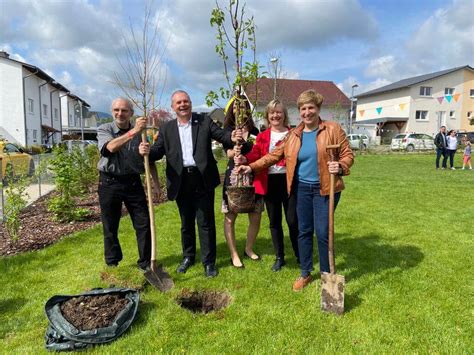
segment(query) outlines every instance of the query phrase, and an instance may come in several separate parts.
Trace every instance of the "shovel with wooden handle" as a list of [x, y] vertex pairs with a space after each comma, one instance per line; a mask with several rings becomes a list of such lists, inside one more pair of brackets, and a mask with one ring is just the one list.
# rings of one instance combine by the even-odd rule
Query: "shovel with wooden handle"
[[[336, 274], [335, 270], [334, 251], [334, 197], [335, 175], [330, 173], [329, 215], [329, 233], [328, 247], [329, 259], [330, 273], [325, 272], [321, 274], [321, 284], [322, 288], [321, 299], [321, 310], [339, 315], [341, 315], [344, 311], [344, 294], [345, 280], [344, 276]], [[336, 145], [328, 145], [326, 149], [329, 153], [331, 161], [335, 161], [338, 160], [338, 151], [340, 147], [340, 144]]]
[[[151, 234], [151, 255], [150, 268], [145, 271], [144, 276], [151, 285], [163, 292], [170, 290], [174, 285], [174, 283], [170, 276], [166, 271], [161, 264], [156, 264], [156, 237], [155, 226], [154, 211], [151, 178], [148, 153], [144, 156], [145, 174], [145, 178], [147, 193], [147, 200], [149, 213]], [[142, 142], [147, 142], [146, 131], [145, 129], [142, 133]]]

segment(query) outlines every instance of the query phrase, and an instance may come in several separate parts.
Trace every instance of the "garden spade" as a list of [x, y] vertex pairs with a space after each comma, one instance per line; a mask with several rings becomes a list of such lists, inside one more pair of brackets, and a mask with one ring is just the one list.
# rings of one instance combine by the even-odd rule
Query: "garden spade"
[[[344, 293], [345, 281], [344, 276], [335, 273], [334, 248], [334, 197], [335, 175], [330, 173], [330, 184], [329, 207], [329, 236], [328, 247], [329, 259], [330, 273], [325, 272], [321, 274], [321, 284], [322, 288], [321, 299], [321, 309], [326, 312], [334, 313], [340, 315], [344, 312]], [[338, 152], [340, 144], [336, 145], [328, 145], [326, 149], [329, 153], [331, 161], [336, 161], [338, 158]]]
[[[174, 283], [170, 276], [166, 271], [161, 264], [156, 264], [156, 240], [155, 225], [153, 201], [151, 182], [151, 178], [148, 153], [144, 156], [145, 174], [145, 179], [147, 191], [147, 198], [150, 222], [151, 236], [151, 255], [150, 268], [145, 271], [144, 275], [148, 282], [161, 291], [165, 292], [171, 289], [174, 285]], [[142, 133], [142, 142], [147, 142], [146, 133], [146, 129]]]

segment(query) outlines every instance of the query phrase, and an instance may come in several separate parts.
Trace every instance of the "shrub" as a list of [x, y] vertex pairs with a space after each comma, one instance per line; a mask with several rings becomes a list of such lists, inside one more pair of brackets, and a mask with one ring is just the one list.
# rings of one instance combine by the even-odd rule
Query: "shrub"
[[79, 221], [84, 220], [90, 215], [90, 211], [84, 208], [77, 208], [75, 203], [73, 199], [69, 197], [61, 196], [56, 196], [51, 198], [48, 202], [48, 211], [53, 213], [54, 219], [59, 222], [64, 222]]
[[29, 179], [25, 177], [20, 177], [16, 179], [8, 179], [8, 183], [4, 190], [6, 198], [4, 208], [4, 224], [11, 239], [16, 240], [18, 239], [18, 232], [21, 226], [20, 214], [27, 204], [26, 198], [28, 197], [26, 190], [29, 184]]
[[88, 192], [90, 187], [97, 181], [98, 177], [98, 171], [96, 167], [99, 159], [99, 156], [97, 147], [93, 145], [89, 145], [83, 151], [76, 146], [71, 153], [70, 153], [74, 170], [73, 184], [76, 183], [77, 185], [76, 187], [80, 193], [84, 193]]
[[54, 148], [53, 153], [53, 158], [48, 161], [49, 169], [53, 171], [55, 184], [60, 196], [52, 198], [48, 203], [48, 211], [52, 212], [55, 220], [62, 222], [70, 222], [84, 219], [90, 214], [87, 210], [77, 208], [73, 197], [78, 195], [84, 191], [84, 187], [89, 178], [87, 172], [88, 164], [83, 153], [79, 151], [68, 152], [65, 146], [59, 146]]

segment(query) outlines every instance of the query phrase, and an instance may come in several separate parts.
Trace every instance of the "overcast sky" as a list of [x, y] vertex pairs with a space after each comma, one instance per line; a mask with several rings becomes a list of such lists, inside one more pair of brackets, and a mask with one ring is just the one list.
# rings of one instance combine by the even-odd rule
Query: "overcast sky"
[[[359, 84], [356, 94], [408, 77], [463, 65], [474, 65], [474, 0], [248, 0], [246, 14], [254, 16], [257, 27], [258, 60], [267, 69], [270, 57], [277, 55], [280, 59], [283, 76], [291, 79], [325, 80], [334, 81], [349, 97], [353, 83]], [[112, 83], [113, 73], [121, 71], [117, 58], [124, 54], [124, 38], [129, 32], [130, 21], [139, 29], [145, 1], [139, 0], [0, 0], [0, 49], [7, 51], [12, 58], [38, 66], [91, 105], [93, 110], [108, 112], [111, 100], [121, 93]], [[163, 96], [159, 103], [166, 108], [170, 105], [169, 94], [176, 89], [186, 89], [191, 95], [195, 110], [205, 109], [205, 94], [224, 85], [223, 66], [215, 51], [215, 31], [209, 24], [210, 13], [215, 4], [215, 0], [163, 0], [154, 2], [155, 20], [159, 29], [161, 46], [166, 49], [160, 73]], [[223, 6], [229, 0], [218, 0]]]

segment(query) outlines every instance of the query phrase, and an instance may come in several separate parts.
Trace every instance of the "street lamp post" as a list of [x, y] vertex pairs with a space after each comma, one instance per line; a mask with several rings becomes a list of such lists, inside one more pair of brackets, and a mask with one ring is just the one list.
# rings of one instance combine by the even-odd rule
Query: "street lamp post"
[[278, 60], [278, 59], [279, 58], [274, 57], [270, 59], [270, 61], [272, 64], [274, 71], [274, 79], [273, 96], [274, 101], [276, 98], [277, 78]]
[[351, 104], [350, 117], [349, 130], [349, 134], [352, 134], [353, 117], [354, 111], [354, 89], [358, 87], [358, 84], [354, 84], [352, 85], [351, 96]]

